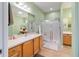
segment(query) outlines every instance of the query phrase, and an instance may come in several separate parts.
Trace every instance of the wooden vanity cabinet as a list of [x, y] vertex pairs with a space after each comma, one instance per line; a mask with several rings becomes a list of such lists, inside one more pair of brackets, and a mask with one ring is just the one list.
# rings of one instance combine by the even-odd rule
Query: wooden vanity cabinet
[[71, 44], [72, 40], [72, 38], [71, 34], [64, 34], [63, 38], [64, 40], [63, 39], [64, 45], [68, 45], [71, 46], [72, 42]]
[[11, 48], [8, 50], [8, 56], [11, 57], [21, 57], [22, 55], [22, 45], [18, 45], [18, 46]]
[[35, 55], [39, 52], [41, 47], [42, 47], [43, 43], [43, 40], [41, 36], [39, 36], [37, 37], [23, 43], [22, 44], [12, 48], [8, 49], [8, 53], [9, 57], [31, 57]]
[[23, 57], [32, 57], [33, 55], [33, 40], [32, 40], [25, 42], [23, 45]]
[[34, 55], [38, 53], [40, 48], [40, 37], [38, 37], [34, 39]]

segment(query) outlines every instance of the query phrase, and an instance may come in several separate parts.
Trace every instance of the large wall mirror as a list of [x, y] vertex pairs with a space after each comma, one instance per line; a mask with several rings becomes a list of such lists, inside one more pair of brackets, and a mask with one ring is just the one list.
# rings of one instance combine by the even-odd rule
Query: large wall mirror
[[70, 8], [65, 8], [67, 9], [63, 9], [63, 19], [64, 27], [64, 31], [67, 31], [72, 32], [72, 9]]
[[12, 3], [10, 3], [10, 7], [9, 5], [11, 11], [10, 14], [12, 11], [12, 16], [11, 14], [12, 19], [9, 20], [13, 21], [9, 24], [12, 24], [8, 26], [9, 30], [8, 28], [9, 32], [8, 30], [10, 36], [11, 35], [19, 34], [20, 31], [22, 27], [26, 27], [26, 28], [29, 32], [30, 28], [28, 28], [28, 23], [33, 20], [34, 20], [34, 15], [30, 13], [25, 11], [26, 10], [20, 9], [23, 7], [19, 8]]

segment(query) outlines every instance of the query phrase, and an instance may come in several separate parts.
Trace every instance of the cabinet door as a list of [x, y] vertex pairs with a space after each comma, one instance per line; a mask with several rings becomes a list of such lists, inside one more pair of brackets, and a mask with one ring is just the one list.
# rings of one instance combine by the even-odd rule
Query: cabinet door
[[67, 45], [71, 45], [71, 41], [72, 39], [70, 34], [64, 34], [64, 44]]
[[22, 55], [22, 45], [20, 45], [16, 47], [16, 52], [18, 52], [14, 55], [18, 54], [18, 57], [21, 57]]
[[13, 56], [16, 52], [16, 51], [15, 47], [8, 50], [8, 55], [9, 57]]
[[29, 41], [24, 43], [23, 46], [23, 56], [25, 57], [29, 57], [33, 56], [33, 40], [31, 40]]
[[34, 55], [38, 53], [39, 51], [40, 46], [39, 43], [40, 45], [39, 39], [41, 38], [38, 37], [34, 39]]
[[40, 38], [40, 50], [43, 45], [43, 39], [41, 35]]
[[10, 49], [9, 48], [8, 55], [10, 57], [21, 57], [22, 55], [22, 45], [20, 45], [15, 47], [14, 47]]

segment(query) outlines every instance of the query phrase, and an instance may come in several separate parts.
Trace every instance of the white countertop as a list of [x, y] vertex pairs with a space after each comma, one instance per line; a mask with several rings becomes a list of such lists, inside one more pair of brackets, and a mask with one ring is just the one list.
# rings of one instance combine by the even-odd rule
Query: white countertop
[[64, 31], [63, 34], [72, 34], [72, 32], [68, 32]]
[[41, 36], [41, 34], [33, 33], [29, 33], [25, 36], [17, 39], [11, 40], [9, 38], [8, 43], [8, 49], [16, 46], [25, 42], [33, 39], [39, 36]]

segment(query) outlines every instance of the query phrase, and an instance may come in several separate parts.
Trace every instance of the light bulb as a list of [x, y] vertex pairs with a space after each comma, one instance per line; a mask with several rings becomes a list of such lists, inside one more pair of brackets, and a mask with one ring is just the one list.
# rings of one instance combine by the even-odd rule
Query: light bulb
[[19, 10], [18, 14], [22, 14], [21, 10], [20, 12]]
[[52, 9], [54, 8], [50, 8], [50, 11], [54, 10]]

